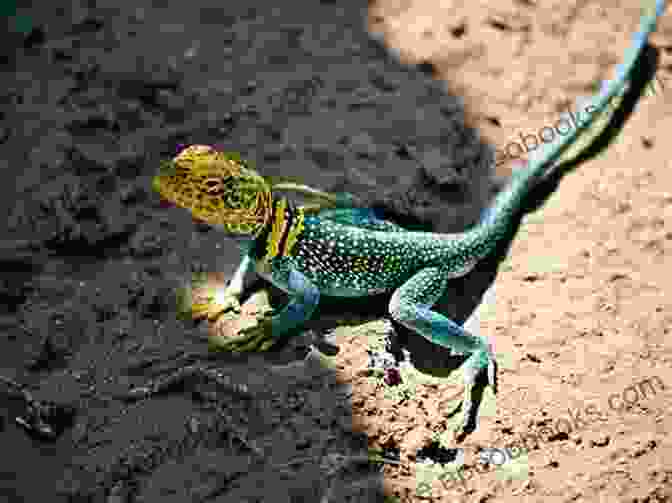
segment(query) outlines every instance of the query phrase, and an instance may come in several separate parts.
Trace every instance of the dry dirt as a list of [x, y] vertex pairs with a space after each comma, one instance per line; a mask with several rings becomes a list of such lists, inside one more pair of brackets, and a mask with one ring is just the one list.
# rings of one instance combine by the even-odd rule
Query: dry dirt
[[[672, 249], [672, 196], [671, 147], [666, 144], [667, 127], [672, 127], [672, 18], [666, 14], [651, 42], [661, 53], [656, 85], [642, 100], [616, 143], [602, 156], [567, 176], [545, 207], [526, 217], [496, 280], [496, 299], [481, 320], [482, 333], [494, 338], [497, 351], [511, 355], [510, 366], [502, 374], [496, 414], [482, 418], [478, 429], [464, 444], [471, 447], [500, 447], [520, 442], [520, 437], [539, 430], [544, 438], [528, 455], [529, 475], [512, 482], [502, 482], [494, 470], [478, 473], [478, 456], [467, 454], [466, 485], [452, 483], [450, 490], [436, 483], [432, 492], [437, 501], [601, 501], [640, 502], [669, 501], [672, 497], [671, 445], [668, 434], [672, 425], [670, 330], [672, 307], [668, 278]], [[471, 122], [499, 149], [558, 120], [559, 114], [577, 95], [590, 93], [597, 79], [608, 77], [627, 44], [638, 19], [638, 8], [625, 2], [429, 2], [421, 0], [402, 2], [380, 0], [372, 9], [371, 26], [410, 63], [432, 63], [436, 75], [464, 99]], [[395, 437], [403, 452], [412, 453], [416, 439], [425, 436], [438, 415], [436, 407], [449, 393], [428, 389], [423, 396], [390, 411], [366, 394], [354, 399], [355, 411], [374, 438]], [[403, 495], [417, 487], [417, 481], [391, 468], [387, 485]], [[656, 376], [667, 390], [635, 397], [627, 388]], [[583, 415], [584, 426], [564, 426], [561, 421], [592, 405], [602, 414], [602, 421]], [[618, 410], [621, 394], [636, 404], [626, 412], [610, 409], [608, 401]]]

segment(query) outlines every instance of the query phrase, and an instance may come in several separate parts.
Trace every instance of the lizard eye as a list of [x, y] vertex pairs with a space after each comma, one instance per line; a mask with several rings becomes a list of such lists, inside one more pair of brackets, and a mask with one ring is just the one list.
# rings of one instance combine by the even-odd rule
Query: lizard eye
[[213, 195], [218, 195], [222, 193], [223, 187], [221, 181], [216, 179], [209, 179], [204, 182], [205, 190], [208, 194]]

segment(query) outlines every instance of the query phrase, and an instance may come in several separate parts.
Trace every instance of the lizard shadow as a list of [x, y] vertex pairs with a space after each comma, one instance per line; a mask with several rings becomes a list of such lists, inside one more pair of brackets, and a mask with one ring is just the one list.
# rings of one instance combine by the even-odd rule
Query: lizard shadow
[[[551, 169], [531, 192], [527, 203], [515, 217], [511, 229], [494, 253], [481, 262], [473, 271], [463, 277], [452, 280], [441, 299], [435, 305], [434, 309], [463, 325], [478, 308], [487, 290], [494, 285], [500, 265], [506, 258], [513, 241], [525, 216], [539, 209], [558, 188], [562, 179], [581, 164], [602, 152], [620, 133], [655, 74], [659, 58], [656, 50], [647, 45], [638, 59], [630, 81], [630, 86], [623, 96], [623, 100], [613, 114], [607, 126], [587, 147], [574, 158]], [[468, 356], [452, 355], [449, 349], [439, 347], [392, 320], [394, 328], [389, 351], [396, 356], [402, 354], [401, 347], [409, 351], [411, 362], [418, 371], [438, 377], [449, 375], [463, 364]], [[389, 294], [367, 298], [365, 304], [357, 299], [325, 299], [320, 302], [319, 312], [313, 319], [329, 319], [331, 314], [346, 312], [374, 318], [388, 315]], [[386, 217], [411, 230], [433, 230], [428, 224], [408, 215], [401, 215], [391, 210], [383, 202], [376, 205]], [[480, 410], [486, 383], [485, 376], [481, 375], [472, 393], [472, 400], [477, 404], [476, 411]], [[477, 411], [469, 420], [458, 441], [476, 429]], [[446, 416], [451, 417], [461, 410], [461, 404]]]

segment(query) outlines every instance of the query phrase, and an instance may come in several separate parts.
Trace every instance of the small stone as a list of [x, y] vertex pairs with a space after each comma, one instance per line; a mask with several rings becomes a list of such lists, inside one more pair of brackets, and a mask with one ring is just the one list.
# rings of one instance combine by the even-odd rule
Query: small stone
[[387, 368], [385, 371], [384, 382], [389, 386], [396, 386], [402, 383], [402, 378], [400, 373], [397, 368]]

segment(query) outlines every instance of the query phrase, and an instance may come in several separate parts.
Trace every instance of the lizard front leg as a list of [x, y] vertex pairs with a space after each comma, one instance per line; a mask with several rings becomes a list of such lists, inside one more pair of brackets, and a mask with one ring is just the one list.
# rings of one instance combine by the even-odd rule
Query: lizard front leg
[[241, 331], [241, 335], [227, 338], [216, 336], [210, 338], [210, 347], [216, 350], [237, 352], [250, 351], [265, 351], [275, 344], [279, 339], [301, 326], [311, 317], [319, 302], [320, 294], [319, 289], [304, 275], [283, 261], [274, 261], [271, 277], [273, 283], [287, 292], [290, 296], [290, 301], [279, 313], [267, 319], [261, 321], [258, 325]]
[[[319, 302], [320, 294], [318, 288], [303, 274], [279, 261], [272, 274], [273, 282], [291, 295], [290, 301], [278, 314], [254, 327], [242, 331], [242, 335], [234, 338], [229, 337], [211, 336], [209, 340], [210, 349], [235, 352], [252, 351], [265, 351], [281, 338], [300, 326], [311, 317]], [[166, 376], [154, 379], [119, 396], [119, 398], [132, 401], [148, 398], [188, 379], [195, 377], [214, 381], [238, 393], [242, 391], [237, 387], [232, 388], [230, 383], [223, 379], [219, 370], [199, 365], [192, 365], [178, 370]], [[248, 268], [243, 259], [241, 266]]]
[[443, 294], [452, 274], [448, 267], [426, 267], [415, 274], [393, 293], [389, 306], [389, 310], [393, 319], [422, 336], [431, 342], [450, 349], [455, 354], [470, 354], [464, 365], [464, 382], [463, 419], [462, 430], [465, 430], [471, 417], [475, 417], [474, 403], [471, 398], [473, 387], [479, 374], [486, 372], [488, 381], [496, 394], [496, 368], [491, 346], [484, 337], [471, 335], [458, 324], [445, 316], [431, 309]]
[[194, 319], [206, 318], [213, 320], [226, 311], [231, 310], [239, 311], [240, 306], [239, 301], [244, 289], [244, 282], [246, 275], [252, 271], [254, 263], [253, 259], [246, 252], [228, 285], [224, 289], [210, 283], [207, 273], [194, 273], [191, 284], [179, 289], [177, 293], [178, 315], [182, 317], [190, 317]]

